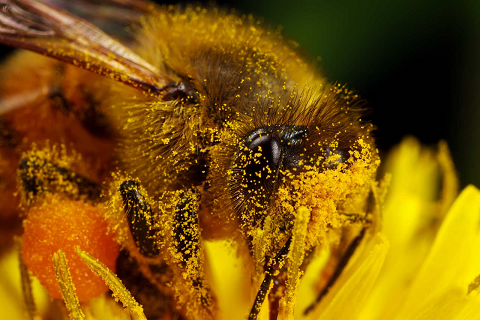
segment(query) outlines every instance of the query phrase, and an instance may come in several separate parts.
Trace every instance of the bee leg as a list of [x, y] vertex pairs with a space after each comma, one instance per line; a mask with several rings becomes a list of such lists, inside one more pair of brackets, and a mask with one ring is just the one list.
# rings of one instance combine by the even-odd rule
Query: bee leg
[[322, 299], [329, 291], [341, 274], [358, 246], [363, 238], [365, 234], [366, 228], [363, 228], [359, 234], [353, 240], [348, 247], [345, 253], [340, 260], [333, 274], [326, 285], [317, 297], [316, 300], [305, 309], [304, 314], [305, 315], [309, 314], [320, 302]]
[[255, 300], [249, 315], [248, 320], [256, 320], [261, 309], [262, 305], [269, 290], [272, 282], [275, 271], [278, 269], [279, 265], [283, 260], [288, 253], [290, 248], [290, 245], [292, 241], [292, 237], [290, 237], [282, 248], [274, 258], [267, 268], [265, 277], [256, 296]]
[[178, 269], [184, 277], [187, 288], [193, 287], [196, 304], [199, 303], [201, 308], [192, 307], [187, 305], [187, 312], [198, 313], [197, 309], [206, 311], [206, 315], [196, 315], [200, 318], [211, 318], [213, 313], [214, 305], [214, 299], [204, 276], [203, 263], [204, 258], [198, 222], [198, 209], [199, 197], [198, 193], [192, 190], [180, 191], [178, 195], [178, 200], [175, 206], [175, 212], [173, 226], [173, 259], [176, 263]]
[[30, 155], [20, 161], [19, 169], [19, 174], [22, 185], [22, 192], [27, 204], [30, 205], [37, 196], [47, 191], [65, 193], [76, 199], [85, 198], [91, 200], [98, 200], [101, 193], [101, 189], [99, 185], [85, 177], [70, 170], [59, 166], [37, 155]]
[[[182, 191], [174, 192], [173, 207], [173, 215], [168, 217], [171, 232], [166, 232], [158, 226], [159, 222], [153, 213], [150, 205], [140, 191], [140, 184], [133, 180], [127, 180], [122, 183], [119, 190], [123, 199], [124, 207], [131, 233], [139, 251], [143, 256], [151, 258], [161, 255], [160, 237], [165, 234], [170, 240], [171, 245], [168, 249], [169, 263], [173, 269], [177, 271], [176, 280], [180, 282], [173, 286], [184, 288], [184, 294], [193, 294], [195, 301], [178, 301], [186, 306], [188, 312], [196, 315], [201, 319], [211, 318], [214, 306], [213, 298], [203, 273], [203, 254], [198, 219], [198, 194], [194, 191]], [[205, 314], [200, 314], [201, 310], [206, 311]], [[169, 228], [165, 224], [163, 228]]]
[[120, 187], [120, 192], [123, 200], [124, 208], [131, 233], [139, 251], [143, 256], [150, 257], [154, 257], [160, 255], [160, 248], [157, 241], [159, 230], [155, 225], [155, 222], [151, 207], [139, 190], [140, 186], [138, 182], [133, 180], [129, 180], [122, 183]]

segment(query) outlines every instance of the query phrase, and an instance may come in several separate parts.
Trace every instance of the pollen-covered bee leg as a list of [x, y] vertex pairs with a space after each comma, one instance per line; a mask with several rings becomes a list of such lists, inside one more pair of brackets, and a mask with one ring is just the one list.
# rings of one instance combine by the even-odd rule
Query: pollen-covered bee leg
[[180, 191], [178, 195], [178, 202], [176, 202], [174, 219], [173, 224], [173, 232], [174, 236], [173, 243], [173, 256], [177, 266], [183, 275], [187, 286], [194, 289], [193, 293], [196, 301], [194, 304], [200, 304], [200, 309], [195, 306], [187, 306], [187, 313], [190, 312], [198, 313], [198, 310], [203, 310], [207, 313], [203, 315], [197, 313], [197, 317], [201, 318], [212, 317], [214, 307], [214, 299], [204, 276], [203, 263], [204, 258], [198, 222], [198, 209], [199, 195], [193, 190], [187, 191]]
[[340, 260], [334, 272], [330, 278], [328, 282], [312, 304], [305, 309], [304, 314], [305, 315], [309, 314], [320, 302], [322, 299], [329, 291], [341, 274], [363, 238], [367, 228], [363, 228], [359, 234], [353, 240], [348, 247], [345, 253]]
[[85, 177], [68, 169], [61, 167], [45, 159], [35, 155], [31, 155], [22, 159], [19, 166], [19, 174], [23, 187], [24, 198], [29, 206], [36, 196], [46, 191], [66, 193], [76, 199], [85, 198], [91, 200], [99, 199], [101, 193], [101, 189], [99, 185]]
[[155, 226], [154, 216], [151, 207], [139, 190], [141, 185], [136, 181], [130, 180], [122, 183], [120, 187], [120, 191], [123, 201], [125, 214], [126, 213], [129, 226], [131, 232], [138, 249], [141, 254], [147, 257], [154, 257], [160, 254], [160, 248], [158, 245], [157, 238], [159, 231]]
[[180, 262], [185, 268], [190, 260], [196, 258], [200, 237], [198, 227], [197, 207], [196, 203], [197, 201], [195, 192], [185, 192], [181, 191], [179, 200], [176, 206], [175, 211], [174, 231], [175, 237], [175, 250], [183, 256]]
[[270, 263], [266, 271], [265, 277], [256, 296], [255, 300], [250, 312], [248, 319], [251, 320], [256, 320], [260, 311], [264, 301], [270, 289], [271, 284], [275, 271], [279, 268], [279, 264], [281, 263], [288, 253], [290, 248], [290, 245], [292, 241], [292, 237], [290, 237], [282, 248]]

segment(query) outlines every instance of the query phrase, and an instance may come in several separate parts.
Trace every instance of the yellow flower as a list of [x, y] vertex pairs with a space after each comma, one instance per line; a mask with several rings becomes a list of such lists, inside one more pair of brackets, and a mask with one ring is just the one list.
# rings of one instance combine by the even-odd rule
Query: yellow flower
[[[480, 191], [471, 185], [464, 189], [452, 205], [457, 187], [452, 165], [444, 144], [439, 144], [439, 152], [435, 154], [429, 150], [422, 150], [418, 142], [411, 138], [405, 140], [399, 148], [391, 155], [387, 167], [392, 171], [392, 182], [383, 212], [383, 232], [390, 245], [383, 267], [359, 314], [357, 319], [480, 319], [480, 303], [476, 286], [470, 286], [480, 273]], [[439, 196], [439, 184], [444, 184]], [[443, 175], [443, 183], [439, 178]]]
[[[315, 286], [319, 275], [328, 258], [328, 253], [315, 259], [309, 266], [302, 280], [296, 300], [295, 319], [356, 319], [361, 320], [396, 319], [480, 319], [480, 190], [468, 185], [457, 198], [457, 184], [453, 167], [444, 143], [439, 144], [438, 151], [422, 148], [416, 140], [408, 138], [390, 154], [386, 162], [386, 170], [392, 177], [382, 211], [382, 219], [379, 231], [363, 242], [352, 257], [343, 273], [313, 312], [304, 317], [303, 312], [318, 293]], [[251, 307], [251, 298], [255, 293], [255, 289], [251, 287], [250, 278], [244, 276], [245, 268], [225, 242], [208, 242], [206, 246], [206, 253], [209, 259], [212, 286], [218, 297], [219, 319], [244, 319]], [[21, 290], [17, 253], [13, 251], [0, 261], [0, 313], [3, 319], [26, 319]], [[127, 315], [111, 299], [99, 298], [90, 302], [84, 312], [87, 319], [128, 319]], [[34, 283], [35, 301], [41, 314], [48, 305], [48, 299], [38, 284]], [[268, 320], [268, 307], [264, 306], [259, 318]]]

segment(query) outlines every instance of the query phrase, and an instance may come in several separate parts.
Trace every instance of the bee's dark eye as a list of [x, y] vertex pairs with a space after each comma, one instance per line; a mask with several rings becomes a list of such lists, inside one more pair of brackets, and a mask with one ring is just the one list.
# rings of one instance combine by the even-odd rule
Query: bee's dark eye
[[259, 158], [256, 162], [260, 168], [261, 164], [267, 165], [278, 166], [282, 155], [282, 145], [280, 139], [276, 135], [272, 133], [260, 132], [254, 132], [247, 140], [247, 147], [254, 152], [254, 157]]
[[285, 126], [268, 126], [257, 128], [246, 137], [245, 144], [250, 151], [243, 166], [245, 170], [246, 185], [250, 187], [257, 187], [261, 186], [270, 191], [280, 167], [287, 168], [297, 167], [300, 160], [300, 153], [297, 147], [307, 135], [307, 128], [299, 126]]
[[295, 147], [300, 144], [307, 135], [307, 128], [302, 126], [266, 126], [257, 129], [250, 134], [248, 136], [245, 141], [247, 147], [252, 150], [255, 158], [254, 165], [250, 166], [249, 171], [257, 171], [268, 165], [273, 169], [278, 167], [282, 160], [284, 165], [288, 166], [293, 165], [294, 167], [298, 159], [297, 151]]
[[304, 156], [303, 151], [308, 132], [308, 128], [304, 126], [286, 125], [272, 125], [257, 128], [248, 134], [243, 141], [243, 145], [237, 153], [235, 157], [232, 171], [233, 175], [230, 184], [232, 198], [237, 202], [234, 207], [240, 207], [245, 206], [249, 212], [254, 212], [253, 221], [261, 221], [261, 217], [256, 215], [256, 213], [260, 214], [268, 205], [271, 200], [272, 194], [275, 194], [279, 182], [286, 171], [301, 167]]
[[163, 101], [181, 100], [186, 101], [195, 101], [197, 96], [197, 95], [194, 89], [182, 82], [172, 82], [161, 89], [162, 93], [163, 93], [162, 98]]

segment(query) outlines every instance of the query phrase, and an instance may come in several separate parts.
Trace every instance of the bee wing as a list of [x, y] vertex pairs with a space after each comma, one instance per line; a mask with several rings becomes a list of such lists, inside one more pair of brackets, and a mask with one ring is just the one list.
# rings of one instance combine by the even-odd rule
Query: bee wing
[[69, 13], [57, 10], [45, 4], [31, 0], [5, 0], [1, 6], [0, 19], [0, 43], [25, 49], [40, 53], [113, 79], [142, 90], [157, 91], [167, 83], [166, 79], [162, 78], [159, 71], [128, 48], [112, 38], [96, 27], [84, 20]]
[[40, 0], [43, 2], [51, 5], [57, 8], [61, 8], [81, 18], [98, 27], [109, 34], [114, 36], [122, 41], [130, 42], [132, 34], [127, 32], [125, 28], [140, 22], [140, 17], [154, 10], [162, 10], [157, 5], [149, 1], [137, 0], [77, 0], [73, 1], [69, 0]]
[[[53, 6], [67, 9], [71, 12], [78, 14], [74, 11], [89, 12], [94, 13], [90, 11], [90, 9], [102, 7], [108, 7], [114, 9], [124, 9], [130, 11], [136, 11], [146, 13], [152, 10], [152, 8], [159, 8], [156, 4], [149, 1], [141, 0], [100, 0], [102, 1], [94, 0], [78, 0], [73, 2], [66, 0], [41, 0], [41, 2], [53, 5]], [[114, 19], [124, 19], [124, 17], [115, 17], [111, 16]], [[101, 14], [105, 14], [110, 16], [109, 11]]]

